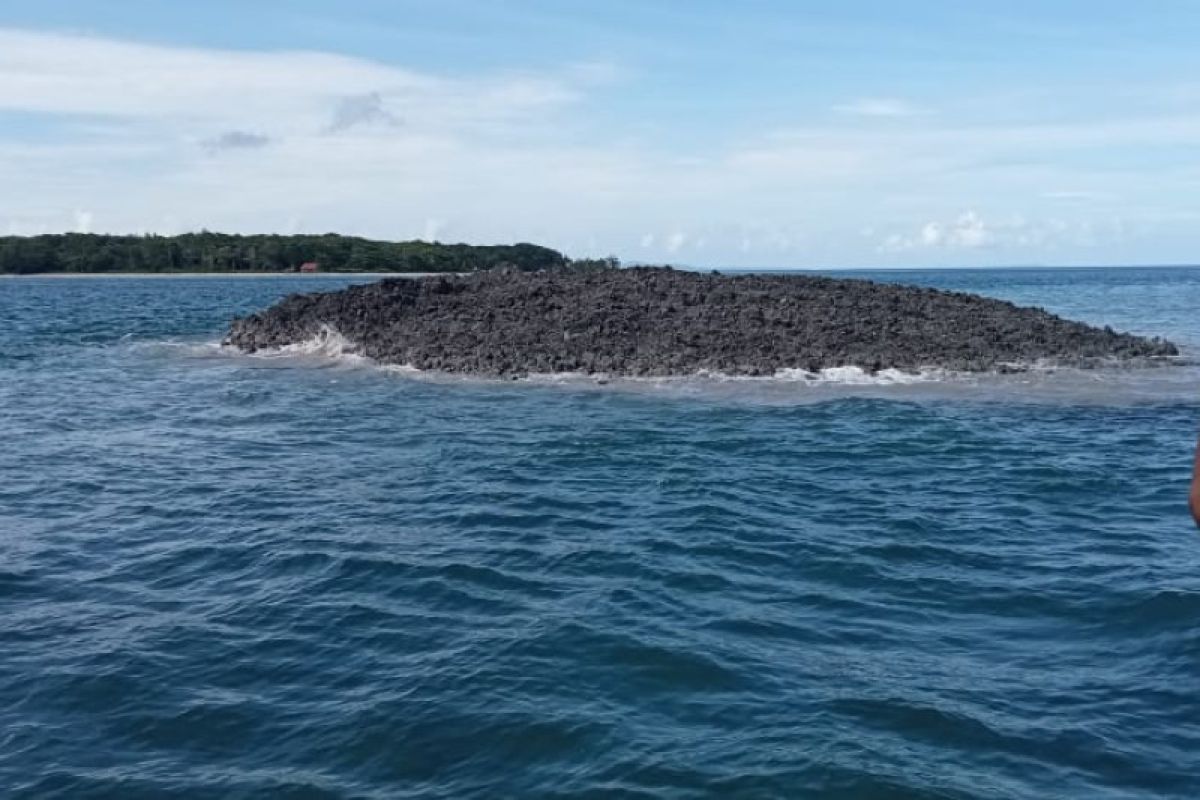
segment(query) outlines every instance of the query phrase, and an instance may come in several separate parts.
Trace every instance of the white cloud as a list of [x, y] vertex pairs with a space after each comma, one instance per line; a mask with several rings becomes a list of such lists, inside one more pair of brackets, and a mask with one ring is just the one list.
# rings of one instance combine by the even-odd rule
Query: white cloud
[[428, 218], [425, 222], [424, 229], [421, 237], [422, 241], [433, 242], [439, 241], [439, 236], [446, 226], [446, 221], [434, 218]]
[[[1022, 188], [1032, 197], [1046, 197], [1047, 182], [1077, 182], [1097, 186], [1088, 192], [1094, 196], [1118, 194], [1104, 188], [1104, 181], [1114, 177], [1103, 170], [1104, 158], [1080, 162], [1080, 154], [1122, 149], [1144, 158], [1160, 148], [1193, 145], [1200, 137], [1200, 112], [1095, 121], [1085, 119], [1073, 122], [1004, 124], [927, 123], [883, 130], [856, 126], [816, 126], [779, 130], [740, 145], [729, 155], [729, 163], [745, 169], [755, 169], [778, 180], [792, 181], [802, 177], [870, 181], [877, 189], [879, 180], [898, 180], [910, 191], [946, 177], [973, 177], [975, 181], [1036, 174], [1039, 184]], [[1173, 175], [1198, 179], [1194, 160], [1159, 169]], [[1149, 174], [1149, 166], [1145, 173], [1126, 169], [1123, 180]]]
[[87, 233], [91, 232], [94, 219], [93, 212], [82, 210], [77, 210], [74, 215], [74, 231], [78, 233]]
[[[975, 211], [965, 211], [950, 222], [930, 221], [922, 225], [914, 235], [892, 234], [880, 244], [880, 252], [897, 253], [918, 249], [944, 248], [951, 250], [972, 250], [989, 247], [998, 243], [999, 235], [996, 226], [987, 224]], [[1008, 231], [1024, 226], [1011, 224], [1003, 229]]]
[[884, 238], [877, 248], [879, 252], [889, 254], [937, 251], [964, 253], [980, 250], [1004, 250], [1012, 252], [1034, 249], [1046, 250], [1064, 246], [1087, 248], [1124, 241], [1126, 230], [1125, 222], [1117, 217], [1100, 224], [1087, 219], [1070, 222], [1055, 218], [1035, 222], [1018, 215], [998, 220], [987, 221], [975, 211], [967, 211], [948, 221], [929, 221], [910, 234], [894, 233]]
[[[0, 192], [0, 217], [19, 230], [59, 229], [80, 204], [105, 207], [105, 222], [115, 230], [206, 227], [233, 230], [354, 230], [391, 239], [429, 234], [426, 219], [465, 219], [461, 235], [471, 240], [536, 239], [553, 243], [569, 237], [560, 227], [565, 220], [596, 221], [622, 205], [632, 189], [643, 188], [638, 156], [574, 144], [562, 134], [586, 87], [615, 78], [615, 67], [577, 64], [541, 74], [504, 72], [442, 77], [357, 58], [310, 52], [247, 52], [156, 46], [109, 39], [0, 28], [0, 111], [32, 115], [39, 126], [56, 125], [55, 137], [21, 137], [0, 129], [0, 185], [31, 187], [21, 198]], [[216, 154], [252, 150], [254, 158], [211, 158]]]
[[917, 241], [923, 246], [930, 247], [941, 245], [945, 239], [944, 229], [942, 225], [936, 222], [930, 222], [922, 226], [919, 237]]
[[[449, 219], [454, 238], [481, 242], [520, 239], [649, 259], [683, 254], [715, 266], [878, 264], [878, 249], [914, 264], [938, 254], [986, 261], [1010, 248], [1069, 248], [1113, 241], [1115, 226], [1107, 220], [1135, 208], [1123, 235], [1147, 241], [1156, 221], [1192, 231], [1200, 167], [1177, 154], [1200, 138], [1200, 114], [1189, 112], [1045, 123], [1011, 114], [1003, 125], [955, 114], [940, 103], [938, 114], [924, 113], [905, 101], [880, 99], [849, 102], [823, 124], [734, 138], [716, 126], [692, 140], [648, 111], [633, 134], [597, 96], [641, 89], [627, 84], [621, 68], [607, 64], [569, 64], [540, 72], [460, 72], [450, 77], [359, 58], [312, 52], [254, 52], [158, 46], [97, 38], [0, 29], [0, 110], [34, 122], [0, 129], [0, 186], [22, 186], [21, 192], [0, 192], [0, 225], [26, 232], [80, 228], [75, 209], [99, 209], [106, 230], [347, 231], [385, 238], [446, 238]], [[1131, 156], [1121, 171], [1084, 154], [1116, 149]], [[859, 117], [907, 116], [904, 125], [864, 125]], [[1148, 167], [1132, 159], [1149, 154]]]
[[473, 80], [443, 78], [364, 59], [316, 52], [246, 52], [158, 46], [85, 36], [0, 29], [0, 109], [176, 122], [223, 131], [253, 128], [283, 132], [311, 132], [327, 126], [342, 127], [394, 119], [391, 107], [399, 108], [427, 129], [518, 121], [525, 115], [572, 102], [579, 97], [570, 75], [504, 75]]

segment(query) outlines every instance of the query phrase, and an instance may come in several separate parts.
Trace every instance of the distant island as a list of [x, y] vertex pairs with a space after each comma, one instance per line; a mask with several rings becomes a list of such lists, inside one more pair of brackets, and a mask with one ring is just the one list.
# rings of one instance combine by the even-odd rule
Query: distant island
[[255, 273], [332, 272], [425, 273], [467, 273], [506, 267], [525, 272], [570, 267], [581, 269], [613, 265], [616, 259], [572, 260], [556, 250], [528, 243], [485, 246], [432, 243], [420, 241], [390, 242], [334, 234], [314, 235], [234, 235], [204, 231], [173, 236], [65, 233], [25, 237], [0, 237], [0, 274], [93, 273]]

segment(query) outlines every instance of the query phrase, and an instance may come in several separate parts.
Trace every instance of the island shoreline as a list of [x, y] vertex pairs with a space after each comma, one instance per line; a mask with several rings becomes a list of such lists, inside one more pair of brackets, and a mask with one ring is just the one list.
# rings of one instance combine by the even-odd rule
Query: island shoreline
[[704, 371], [760, 377], [789, 369], [817, 372], [827, 368], [857, 367], [873, 374], [881, 370], [1018, 371], [1043, 365], [1089, 367], [1117, 362], [1131, 364], [1180, 355], [1175, 344], [1067, 320], [1045, 311], [978, 295], [853, 278], [806, 275], [729, 275], [647, 267], [586, 272], [521, 272], [506, 270], [355, 285], [336, 291], [290, 295], [265, 311], [234, 320], [224, 342], [248, 352], [302, 344], [333, 331], [347, 343], [348, 350], [382, 364], [499, 377], [572, 372], [627, 376], [672, 376]]

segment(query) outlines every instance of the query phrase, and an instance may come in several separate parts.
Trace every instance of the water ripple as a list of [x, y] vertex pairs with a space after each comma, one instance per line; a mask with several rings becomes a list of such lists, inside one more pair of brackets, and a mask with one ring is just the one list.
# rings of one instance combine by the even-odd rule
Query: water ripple
[[[0, 283], [0, 417], [0, 783], [12, 797], [608, 797], [1191, 798], [1198, 797], [1200, 557], [1182, 505], [1198, 410], [1193, 396], [1023, 385], [1042, 400], [907, 387], [861, 387], [785, 401], [780, 387], [609, 387], [419, 380], [352, 366], [234, 358], [207, 345], [228, 316], [268, 304], [287, 282], [243, 280]], [[1113, 292], [1135, 304], [1145, 288], [1121, 273], [1095, 284], [1095, 321], [1121, 323]], [[1200, 342], [1181, 301], [1147, 332]], [[989, 287], [1018, 299], [1057, 283], [1019, 272]], [[1200, 302], [1200, 277], [1177, 290]]]

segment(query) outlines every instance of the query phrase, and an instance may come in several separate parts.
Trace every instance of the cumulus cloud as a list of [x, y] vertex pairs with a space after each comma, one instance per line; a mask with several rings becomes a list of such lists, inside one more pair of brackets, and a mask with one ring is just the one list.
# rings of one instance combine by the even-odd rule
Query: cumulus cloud
[[783, 226], [761, 221], [753, 221], [740, 224], [728, 233], [731, 241], [741, 253], [747, 254], [755, 252], [773, 256], [794, 252], [804, 237], [804, 233], [794, 226]]
[[74, 215], [74, 231], [78, 233], [91, 233], [95, 215], [91, 211], [83, 210], [77, 210]]
[[668, 228], [663, 232], [644, 232], [636, 242], [642, 250], [652, 251], [650, 257], [672, 257], [684, 252], [697, 257], [713, 250], [738, 253], [742, 257], [754, 253], [770, 257], [794, 251], [805, 236], [795, 228], [785, 228], [759, 221], [736, 223], [715, 221], [687, 229], [676, 227]]
[[931, 221], [923, 224], [915, 234], [910, 235], [894, 234], [887, 237], [880, 246], [881, 252], [898, 253], [921, 248], [927, 249], [942, 248], [957, 250], [971, 250], [989, 247], [997, 243], [997, 230], [994, 225], [990, 226], [975, 211], [966, 211], [950, 222]]
[[1055, 218], [1034, 221], [1018, 215], [996, 220], [986, 220], [974, 211], [966, 211], [950, 221], [927, 221], [911, 234], [890, 234], [878, 246], [878, 252], [890, 254], [942, 251], [963, 253], [982, 250], [1005, 250], [1052, 249], [1065, 246], [1086, 248], [1121, 242], [1125, 238], [1126, 224], [1121, 218], [1110, 219], [1101, 224], [1088, 219], [1071, 222]]
[[422, 241], [433, 242], [439, 241], [439, 236], [447, 226], [445, 220], [434, 218], [426, 218], [424, 228], [421, 237]]

